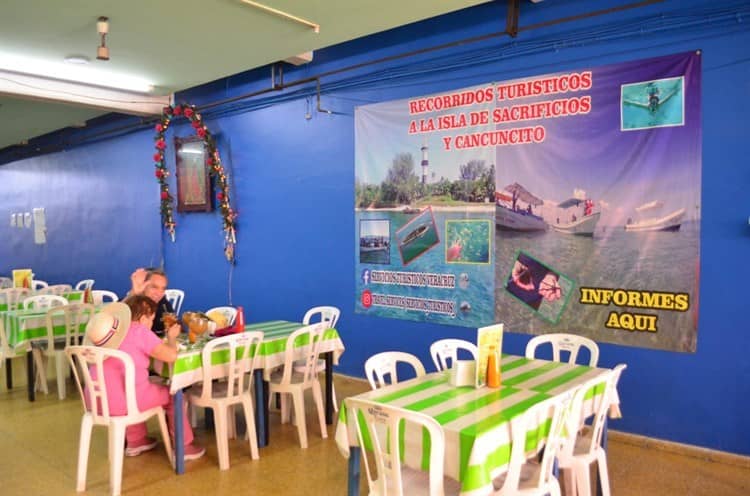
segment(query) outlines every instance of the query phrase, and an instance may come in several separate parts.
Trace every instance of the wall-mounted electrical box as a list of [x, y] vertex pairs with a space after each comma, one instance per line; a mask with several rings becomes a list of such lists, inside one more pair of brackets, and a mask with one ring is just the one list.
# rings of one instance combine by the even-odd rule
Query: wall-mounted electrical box
[[[44, 208], [33, 208], [34, 230], [34, 239], [36, 244], [42, 244], [46, 243], [46, 217]], [[27, 213], [27, 214], [31, 219], [31, 213]]]

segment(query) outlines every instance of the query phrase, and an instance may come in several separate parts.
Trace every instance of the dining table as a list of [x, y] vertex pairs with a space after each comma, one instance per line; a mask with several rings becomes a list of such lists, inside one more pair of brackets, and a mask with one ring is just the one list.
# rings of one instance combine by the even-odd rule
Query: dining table
[[[451, 385], [450, 370], [436, 372], [360, 394], [355, 397], [423, 413], [437, 420], [445, 434], [445, 451], [444, 474], [459, 482], [461, 496], [486, 496], [494, 491], [492, 481], [508, 469], [512, 443], [518, 441], [511, 438], [511, 421], [539, 402], [560, 395], [568, 395], [589, 381], [594, 383], [587, 392], [583, 407], [585, 416], [591, 415], [604, 397], [605, 383], [609, 369], [516, 356], [506, 354], [501, 357], [501, 386], [497, 388]], [[356, 420], [347, 416], [346, 399], [339, 410], [339, 420], [336, 431], [336, 441], [341, 454], [348, 459], [348, 496], [355, 496], [359, 494], [361, 448], [358, 444]], [[422, 430], [404, 427], [403, 462], [406, 466], [422, 470], [429, 469], [428, 459], [424, 457], [427, 443]], [[543, 449], [544, 431], [536, 426], [525, 436], [526, 448]], [[618, 416], [619, 408], [610, 409], [610, 416]], [[602, 384], [597, 384], [596, 377], [602, 377]], [[615, 400], [615, 408], [620, 400]], [[545, 419], [540, 419], [540, 427]]]
[[[85, 291], [72, 290], [68, 291], [59, 294], [69, 301], [69, 303], [83, 303], [85, 296]], [[0, 302], [0, 312], [8, 311], [8, 302], [4, 300]], [[40, 291], [31, 291], [24, 299], [26, 298], [43, 294], [47, 294]], [[23, 308], [22, 302], [19, 306], [19, 308]]]
[[[302, 323], [280, 320], [245, 324], [245, 332], [261, 331], [265, 334], [260, 346], [257, 368], [253, 372], [255, 399], [256, 432], [258, 437], [258, 447], [267, 446], [270, 437], [268, 424], [269, 408], [269, 391], [268, 382], [273, 371], [284, 364], [288, 338], [291, 333], [306, 325]], [[203, 369], [202, 350], [210, 336], [198, 338], [194, 343], [181, 343], [176, 361], [167, 368], [156, 362], [155, 367], [168, 381], [174, 404], [174, 412], [182, 411], [184, 400], [184, 389], [203, 380]], [[329, 426], [333, 423], [332, 377], [333, 364], [338, 364], [339, 359], [345, 348], [338, 331], [334, 328], [328, 328], [323, 333], [320, 351], [325, 361], [325, 397], [326, 421]], [[184, 430], [182, 415], [174, 415], [175, 429], [175, 469], [178, 474], [184, 473]], [[228, 356], [219, 349], [212, 354], [211, 360], [214, 367], [228, 362]], [[300, 342], [295, 349], [295, 358], [303, 358], [305, 348]]]
[[[36, 343], [46, 342], [47, 337], [46, 314], [49, 309], [24, 309], [22, 304], [19, 309], [10, 311], [6, 302], [1, 302], [0, 307], [0, 326], [7, 342], [8, 349], [19, 357], [26, 353], [27, 363], [28, 401], [35, 401], [35, 367], [31, 347]], [[72, 304], [84, 302], [84, 291], [70, 291], [61, 295]], [[6, 363], [6, 385], [8, 390], [12, 389], [12, 368], [7, 358]], [[65, 337], [65, 330], [61, 319], [60, 324], [54, 326], [55, 334]], [[86, 322], [81, 322], [82, 330], [85, 326]]]

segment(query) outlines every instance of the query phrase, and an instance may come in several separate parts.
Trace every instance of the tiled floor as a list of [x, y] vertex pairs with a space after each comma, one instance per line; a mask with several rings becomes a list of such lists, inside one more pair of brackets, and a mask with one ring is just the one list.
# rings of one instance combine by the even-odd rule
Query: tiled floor
[[[338, 452], [333, 438], [335, 426], [328, 426], [328, 439], [322, 439], [309, 402], [307, 421], [309, 448], [303, 451], [299, 446], [294, 425], [280, 425], [278, 413], [271, 416], [271, 444], [261, 450], [260, 460], [251, 461], [247, 444], [230, 440], [231, 470], [219, 472], [213, 433], [196, 429], [197, 440], [207, 446], [207, 454], [200, 460], [188, 462], [186, 475], [176, 476], [172, 471], [162, 447], [134, 458], [125, 458], [122, 493], [136, 495], [232, 495], [241, 494], [302, 496], [346, 494], [347, 462]], [[50, 395], [40, 395], [35, 403], [29, 403], [26, 398], [23, 361], [17, 361], [14, 377], [18, 382], [10, 393], [5, 388], [5, 370], [0, 374], [0, 495], [74, 495], [81, 405], [73, 386], [69, 383], [67, 400], [58, 401], [54, 380], [50, 380]], [[707, 462], [694, 457], [677, 455], [611, 439], [609, 453], [612, 494], [619, 496], [669, 495], [745, 496], [750, 494], [750, 467]], [[106, 430], [95, 428], [88, 470], [87, 495], [108, 495], [109, 491]], [[369, 389], [366, 382], [337, 375], [336, 386], [339, 399]], [[362, 494], [367, 494], [363, 479]]]

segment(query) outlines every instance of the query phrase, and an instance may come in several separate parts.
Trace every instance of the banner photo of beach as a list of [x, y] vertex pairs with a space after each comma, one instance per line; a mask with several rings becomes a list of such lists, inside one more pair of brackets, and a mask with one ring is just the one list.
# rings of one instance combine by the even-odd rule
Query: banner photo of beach
[[612, 65], [577, 69], [509, 81], [493, 82], [443, 93], [358, 107], [355, 112], [356, 312], [366, 314], [475, 327], [503, 321], [506, 331], [534, 334], [569, 331], [603, 342], [694, 353], [697, 338], [701, 160], [700, 97], [700, 53], [692, 52]]
[[495, 146], [496, 182], [496, 316], [509, 331], [536, 334], [571, 331], [597, 341], [694, 353], [697, 341], [700, 215], [701, 155], [700, 99], [701, 55], [691, 52], [632, 62], [574, 70], [497, 83], [494, 127], [484, 131], [506, 133], [528, 128], [529, 139], [523, 143]]

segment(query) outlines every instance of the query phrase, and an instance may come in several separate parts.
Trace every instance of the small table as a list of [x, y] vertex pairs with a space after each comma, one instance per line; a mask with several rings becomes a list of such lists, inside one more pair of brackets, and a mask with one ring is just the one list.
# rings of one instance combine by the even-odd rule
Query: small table
[[[510, 421], [535, 404], [548, 398], [567, 393], [591, 379], [602, 376], [603, 385], [593, 387], [585, 406], [587, 413], [592, 413], [603, 393], [606, 369], [505, 355], [501, 359], [502, 386], [498, 389], [450, 386], [449, 371], [437, 372], [361, 394], [357, 397], [421, 412], [435, 418], [444, 429], [446, 446], [445, 475], [460, 481], [462, 494], [475, 496], [493, 493], [492, 480], [507, 470], [512, 443]], [[357, 444], [356, 424], [347, 418], [345, 400], [339, 412], [339, 422], [336, 432], [336, 441], [342, 455], [349, 458], [349, 496], [359, 495], [360, 448]], [[419, 469], [424, 469], [422, 430], [406, 427], [404, 443], [404, 464]]]
[[[255, 404], [256, 426], [259, 447], [267, 446], [269, 437], [268, 420], [268, 382], [271, 372], [277, 367], [283, 365], [286, 351], [287, 338], [291, 333], [305, 325], [301, 323], [277, 320], [245, 325], [245, 331], [264, 331], [264, 336], [259, 354], [259, 367], [254, 372], [256, 397]], [[201, 351], [205, 342], [200, 340], [178, 353], [178, 358], [170, 368], [169, 374], [170, 382], [170, 393], [174, 396], [175, 442], [176, 470], [178, 474], [184, 473], [184, 458], [183, 447], [184, 426], [182, 426], [182, 415], [178, 414], [183, 408], [183, 389], [203, 380], [203, 372]], [[326, 369], [326, 421], [329, 425], [333, 423], [332, 379], [332, 365], [337, 363], [345, 348], [336, 329], [328, 328], [324, 333], [319, 351], [325, 355]], [[299, 359], [303, 357], [303, 349], [300, 345]]]

